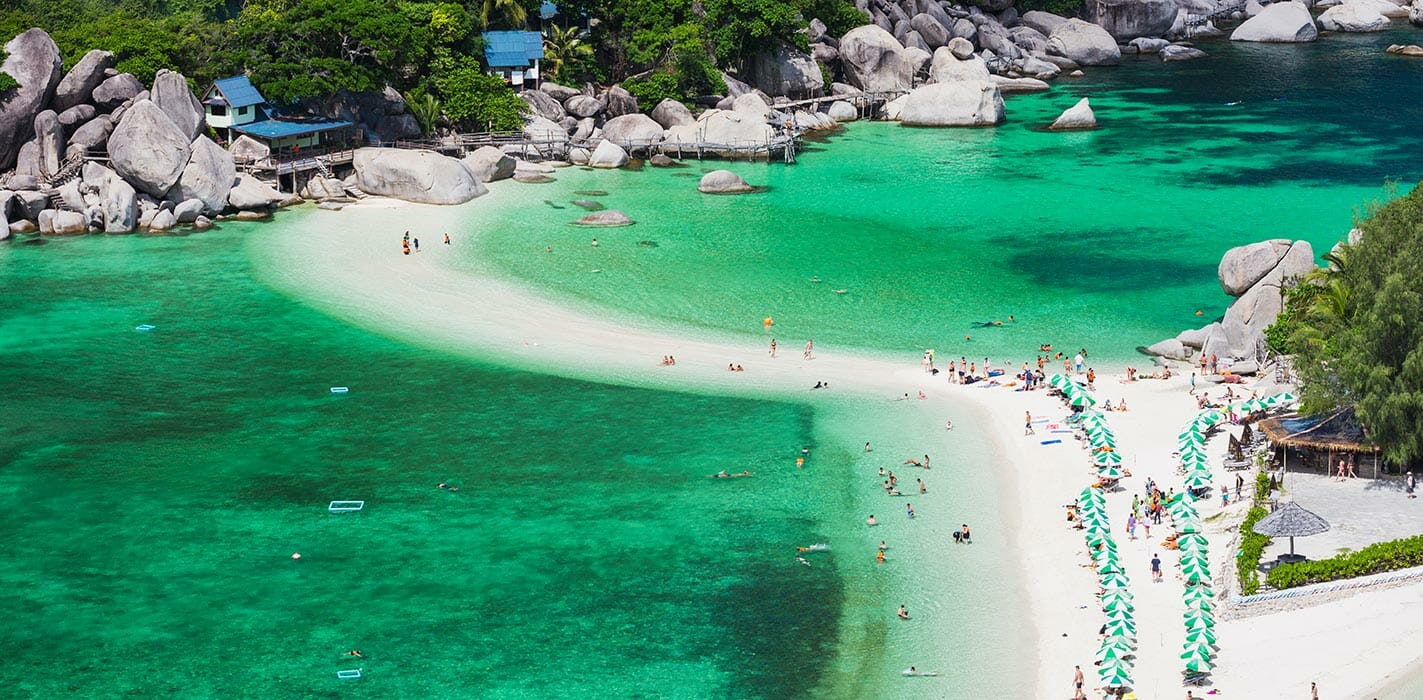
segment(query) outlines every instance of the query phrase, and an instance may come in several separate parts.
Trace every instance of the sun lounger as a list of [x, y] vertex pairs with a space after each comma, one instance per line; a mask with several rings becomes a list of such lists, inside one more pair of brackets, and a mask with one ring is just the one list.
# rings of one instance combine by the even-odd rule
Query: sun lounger
[[334, 513], [339, 513], [356, 512], [362, 510], [364, 506], [364, 500], [342, 501], [331, 501], [328, 506], [328, 511]]

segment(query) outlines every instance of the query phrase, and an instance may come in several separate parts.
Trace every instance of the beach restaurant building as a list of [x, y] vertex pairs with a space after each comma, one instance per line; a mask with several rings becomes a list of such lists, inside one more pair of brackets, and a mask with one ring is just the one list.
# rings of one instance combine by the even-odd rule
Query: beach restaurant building
[[517, 91], [526, 88], [538, 88], [540, 75], [540, 61], [544, 58], [543, 39], [541, 32], [519, 31], [495, 31], [483, 33], [485, 61], [490, 73], [500, 77]]
[[1358, 421], [1353, 407], [1346, 407], [1328, 414], [1315, 416], [1292, 415], [1266, 419], [1259, 422], [1258, 427], [1272, 445], [1275, 453], [1275, 464], [1286, 472], [1295, 471], [1330, 474], [1341, 459], [1353, 461], [1358, 476], [1378, 478], [1382, 476], [1402, 474], [1403, 470], [1399, 465], [1393, 465], [1383, 460], [1378, 446], [1372, 443], [1365, 429]]
[[266, 145], [273, 154], [297, 154], [303, 149], [310, 151], [349, 147], [361, 145], [363, 133], [353, 122], [308, 115], [286, 115], [273, 108], [245, 75], [216, 80], [201, 98], [208, 123], [228, 145], [239, 135], [246, 135]]

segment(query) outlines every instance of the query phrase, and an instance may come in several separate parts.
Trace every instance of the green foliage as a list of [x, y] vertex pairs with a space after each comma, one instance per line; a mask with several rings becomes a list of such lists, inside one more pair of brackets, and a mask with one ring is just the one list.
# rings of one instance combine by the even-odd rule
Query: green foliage
[[482, 25], [489, 29], [521, 29], [525, 27], [528, 11], [519, 0], [483, 0], [480, 17]]
[[[20, 86], [20, 83], [12, 76], [7, 73], [0, 72], [0, 95]], [[0, 48], [0, 63], [3, 63], [8, 57], [8, 52]]]
[[511, 131], [523, 129], [523, 116], [528, 107], [501, 78], [483, 73], [478, 60], [466, 57], [440, 63], [432, 83], [443, 105], [445, 114], [456, 126], [471, 130]]
[[1284, 308], [1273, 324], [1265, 329], [1265, 337], [1268, 344], [1274, 351], [1281, 354], [1292, 355], [1296, 352], [1294, 342], [1296, 334], [1300, 332], [1303, 323], [1314, 306], [1322, 288], [1319, 284], [1306, 283], [1286, 290]]
[[1278, 589], [1286, 589], [1316, 583], [1351, 578], [1423, 565], [1423, 535], [1370, 545], [1356, 552], [1344, 553], [1330, 559], [1282, 565], [1271, 570], [1267, 579], [1270, 585]]
[[822, 77], [824, 94], [831, 95], [834, 78], [832, 71], [825, 64], [819, 64]]
[[803, 19], [795, 5], [778, 0], [707, 0], [704, 4], [706, 10], [705, 27], [710, 37], [714, 53], [721, 66], [743, 68], [748, 60], [758, 52], [774, 48], [782, 42], [805, 48], [806, 38], [798, 31], [806, 26], [807, 21]]
[[1256, 505], [1260, 505], [1268, 501], [1272, 490], [1272, 480], [1268, 472], [1261, 472], [1257, 473], [1254, 486], [1255, 487], [1254, 502]]
[[1423, 278], [1423, 186], [1408, 195], [1367, 207], [1366, 216], [1358, 225], [1364, 234], [1359, 244], [1342, 246], [1333, 269], [1312, 275], [1311, 282], [1321, 287], [1289, 341], [1296, 355], [1304, 409], [1313, 413], [1352, 403], [1357, 409], [1357, 416], [1388, 460], [1403, 464], [1423, 457], [1423, 293], [1416, 281]]
[[838, 37], [854, 28], [870, 23], [869, 15], [861, 11], [849, 0], [801, 0], [801, 14], [808, 20], [818, 18], [826, 25], [828, 34]]
[[404, 95], [408, 109], [420, 125], [422, 133], [426, 135], [432, 135], [435, 131], [442, 113], [442, 107], [438, 99], [423, 90], [417, 89]]
[[1020, 12], [1035, 10], [1045, 11], [1065, 17], [1078, 16], [1085, 4], [1085, 0], [1019, 0], [1016, 5]]
[[542, 63], [549, 77], [557, 82], [562, 79], [565, 69], [576, 66], [584, 59], [592, 57], [594, 48], [582, 38], [583, 31], [576, 27], [561, 28], [553, 25], [546, 30], [543, 41], [545, 57]]
[[[1252, 532], [1252, 528], [1258, 521], [1268, 515], [1268, 511], [1257, 504], [1250, 509], [1240, 527], [1241, 539], [1240, 552], [1237, 558], [1237, 576], [1242, 595], [1252, 595], [1258, 592], [1260, 583], [1257, 569], [1265, 547], [1272, 541], [1269, 537]], [[1257, 477], [1257, 499], [1259, 486]], [[1268, 483], [1266, 483], [1266, 493], [1268, 493]]]
[[636, 98], [640, 107], [645, 111], [649, 112], [664, 99], [683, 100], [685, 96], [679, 87], [677, 77], [668, 72], [658, 72], [644, 78], [632, 79], [623, 82], [623, 87]]

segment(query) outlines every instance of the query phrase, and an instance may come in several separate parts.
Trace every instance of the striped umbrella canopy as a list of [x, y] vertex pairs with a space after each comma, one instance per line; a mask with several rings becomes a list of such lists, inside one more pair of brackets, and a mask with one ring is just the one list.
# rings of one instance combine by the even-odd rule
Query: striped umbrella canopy
[[1105, 604], [1112, 601], [1116, 601], [1131, 602], [1135, 596], [1127, 589], [1112, 589], [1102, 594], [1100, 600]]
[[1127, 588], [1128, 584], [1128, 579], [1124, 572], [1115, 573], [1104, 575], [1100, 578], [1100, 586], [1105, 589], [1123, 588]]
[[1183, 645], [1183, 652], [1180, 658], [1185, 659], [1191, 656], [1208, 657], [1212, 656], [1214, 652], [1210, 643], [1202, 639], [1198, 639], [1193, 641], [1186, 641]]
[[1086, 523], [1084, 526], [1086, 536], [1101, 535], [1110, 535], [1110, 529], [1102, 524], [1096, 523]]
[[1197, 666], [1191, 670], [1196, 670], [1203, 665], [1206, 669], [1210, 668], [1210, 655], [1208, 647], [1204, 649], [1188, 645], [1181, 655], [1181, 658], [1188, 668], [1193, 666]]
[[1189, 470], [1209, 467], [1209, 457], [1202, 451], [1193, 451], [1182, 454], [1181, 462], [1184, 467]]
[[1182, 549], [1180, 552], [1180, 557], [1183, 564], [1187, 562], [1193, 562], [1197, 561], [1205, 565], [1208, 558], [1208, 552], [1203, 549]]
[[1094, 559], [1106, 559], [1112, 561], [1116, 561], [1118, 554], [1117, 545], [1114, 540], [1108, 539], [1101, 542], [1100, 546], [1095, 546], [1092, 550]]
[[1187, 571], [1183, 571], [1182, 576], [1186, 582], [1194, 584], [1198, 583], [1209, 582], [1211, 578], [1209, 571], [1205, 568], [1197, 568]]
[[1109, 532], [1105, 532], [1100, 529], [1096, 529], [1086, 535], [1085, 540], [1090, 547], [1095, 548], [1099, 545], [1109, 546], [1114, 549], [1116, 545]]
[[1211, 645], [1215, 644], [1217, 639], [1216, 634], [1213, 629], [1205, 627], [1193, 630], [1186, 631], [1186, 639], [1187, 643], [1204, 642]]
[[1105, 494], [1099, 489], [1093, 488], [1089, 486], [1084, 488], [1079, 494], [1079, 501], [1092, 501], [1105, 502]]
[[1126, 635], [1110, 635], [1102, 638], [1101, 647], [1112, 646], [1131, 652], [1135, 647], [1134, 637]]
[[1286, 392], [1285, 392], [1268, 397], [1264, 401], [1271, 407], [1293, 402], [1297, 400], [1293, 394]]
[[1084, 527], [1090, 527], [1094, 533], [1104, 530], [1110, 531], [1110, 527], [1108, 517], [1099, 511], [1091, 515], [1083, 518]]
[[1118, 561], [1115, 560], [1115, 555], [1112, 555], [1113, 559], [1109, 561], [1105, 561], [1097, 567], [1096, 572], [1100, 575], [1104, 575], [1123, 572], [1123, 569]]
[[1197, 518], [1188, 518], [1176, 518], [1175, 527], [1177, 531], [1184, 534], [1199, 533], [1202, 529], [1201, 521]]
[[1136, 637], [1136, 627], [1133, 621], [1122, 619], [1116, 620], [1108, 620], [1105, 624], [1105, 633], [1108, 635]]
[[1195, 659], [1185, 662], [1185, 668], [1188, 672], [1197, 673], [1209, 672], [1213, 667], [1212, 662], [1208, 659]]
[[1188, 580], [1195, 578], [1199, 580], [1210, 580], [1210, 568], [1209, 563], [1204, 557], [1194, 558], [1183, 557], [1181, 561], [1182, 573]]
[[1121, 661], [1135, 654], [1130, 648], [1124, 649], [1114, 645], [1104, 645], [1098, 648], [1095, 655], [1096, 661], [1100, 664], [1115, 661]]
[[1118, 465], [1122, 463], [1122, 457], [1120, 453], [1116, 452], [1100, 452], [1093, 456], [1093, 463], [1097, 465]]
[[1190, 471], [1183, 480], [1183, 484], [1188, 488], [1193, 489], [1203, 488], [1210, 485], [1212, 481], [1212, 474], [1208, 471], [1198, 471]]
[[1198, 610], [1206, 612], [1210, 612], [1214, 609], [1212, 604], [1209, 599], [1202, 598], [1184, 600], [1188, 610]]
[[1215, 597], [1213, 590], [1207, 586], [1189, 586], [1184, 591], [1184, 595], [1187, 599], [1194, 598], [1200, 598], [1211, 599]]
[[1178, 441], [1204, 442], [1204, 429], [1193, 423], [1187, 426], [1185, 430], [1178, 434]]
[[1129, 614], [1134, 612], [1134, 606], [1131, 602], [1121, 599], [1113, 599], [1103, 603], [1103, 613], [1113, 613], [1119, 611], [1124, 611]]
[[1103, 449], [1116, 450], [1116, 441], [1114, 436], [1109, 432], [1098, 432], [1096, 433], [1090, 433], [1088, 437], [1088, 442], [1091, 447], [1095, 449]]
[[1106, 465], [1099, 468], [1098, 473], [1098, 477], [1105, 479], [1118, 479], [1122, 477], [1123, 473], [1119, 466], [1113, 465]]
[[1082, 393], [1078, 393], [1070, 397], [1069, 404], [1074, 407], [1089, 407], [1095, 405], [1097, 400], [1084, 392]]
[[1051, 375], [1047, 380], [1047, 383], [1052, 387], [1061, 389], [1064, 386], [1073, 384], [1071, 378], [1065, 375], [1059, 373]]
[[1169, 506], [1168, 510], [1173, 518], [1178, 519], [1193, 519], [1199, 517], [1195, 504], [1189, 501], [1179, 501]]
[[1105, 664], [1099, 668], [1099, 676], [1104, 686], [1109, 687], [1122, 687], [1129, 686], [1132, 682], [1129, 674], [1129, 670], [1124, 663], [1109, 665]]
[[1188, 610], [1183, 616], [1186, 628], [1190, 630], [1208, 628], [1212, 628], [1216, 625], [1212, 614], [1207, 612]]

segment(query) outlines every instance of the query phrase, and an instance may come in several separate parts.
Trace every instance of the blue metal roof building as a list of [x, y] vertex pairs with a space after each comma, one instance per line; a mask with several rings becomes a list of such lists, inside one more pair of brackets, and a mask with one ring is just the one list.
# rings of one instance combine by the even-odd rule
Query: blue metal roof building
[[314, 117], [297, 119], [292, 118], [282, 119], [270, 119], [232, 127], [233, 131], [268, 140], [275, 140], [306, 135], [353, 126], [352, 122], [348, 121]]
[[204, 96], [202, 101], [206, 104], [223, 104], [234, 109], [248, 106], [265, 104], [266, 100], [255, 87], [246, 76], [236, 76], [223, 79], [216, 80]]
[[544, 57], [542, 33], [537, 32], [515, 31], [486, 32], [482, 35], [485, 41], [485, 61], [491, 72], [501, 77], [516, 89], [523, 87], [527, 81], [536, 84], [539, 79], [539, 61]]

